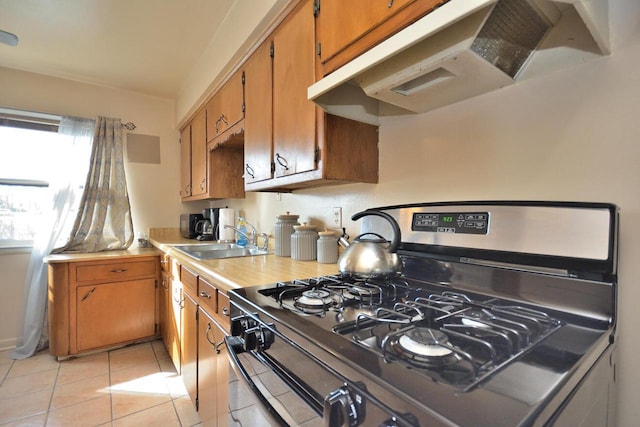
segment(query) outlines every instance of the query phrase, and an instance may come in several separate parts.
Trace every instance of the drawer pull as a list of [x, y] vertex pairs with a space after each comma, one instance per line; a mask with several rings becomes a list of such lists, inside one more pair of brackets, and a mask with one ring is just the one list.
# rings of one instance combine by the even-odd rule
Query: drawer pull
[[228, 307], [226, 306], [225, 305], [222, 309], [222, 313], [223, 315], [228, 317], [229, 316], [230, 316]]
[[114, 269], [110, 271], [113, 273], [122, 273], [127, 271], [127, 268], [121, 268], [119, 269]]
[[209, 299], [211, 298], [211, 296], [207, 294], [203, 289], [200, 293], [200, 297], [206, 298]]
[[81, 302], [85, 301], [88, 298], [95, 292], [96, 288], [94, 287], [82, 297]]

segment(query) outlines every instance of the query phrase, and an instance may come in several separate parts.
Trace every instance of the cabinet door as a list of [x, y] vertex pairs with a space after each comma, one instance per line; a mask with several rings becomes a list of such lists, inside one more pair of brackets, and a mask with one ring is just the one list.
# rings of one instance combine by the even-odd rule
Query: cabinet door
[[76, 301], [77, 319], [76, 330], [77, 350], [82, 351], [122, 343], [155, 335], [155, 279], [145, 279], [121, 282], [79, 286], [76, 289]]
[[177, 372], [181, 373], [181, 355], [182, 347], [181, 343], [182, 323], [182, 286], [180, 280], [172, 276], [171, 299], [170, 303], [171, 307], [171, 311], [169, 314], [169, 321], [172, 325], [173, 333], [168, 335], [168, 343], [167, 347], [170, 356], [176, 368]]
[[197, 362], [198, 340], [197, 317], [197, 304], [188, 293], [184, 293], [183, 296], [181, 345], [181, 373], [184, 384], [190, 397], [196, 408], [198, 407], [197, 396]]
[[321, 48], [320, 58], [324, 75], [328, 74], [366, 51], [413, 22], [447, 0], [322, 0], [316, 27], [317, 35]]
[[272, 98], [272, 89], [273, 63], [271, 53], [272, 41], [269, 39], [258, 48], [247, 61], [244, 66], [245, 76], [245, 124], [244, 147], [244, 177], [245, 183], [257, 182], [272, 178], [272, 161], [273, 157], [272, 130], [273, 111]]
[[192, 181], [191, 195], [194, 196], [205, 194], [207, 190], [207, 153], [206, 118], [206, 113], [204, 109], [193, 118], [191, 125], [191, 142], [192, 146], [191, 159], [191, 183]]
[[178, 372], [180, 372], [180, 346], [179, 342], [180, 320], [180, 286], [174, 286], [173, 280], [169, 273], [163, 271], [162, 275], [160, 305], [160, 327], [162, 339], [172, 361]]
[[190, 124], [181, 129], [180, 146], [180, 194], [181, 198], [189, 197], [191, 194], [191, 126]]
[[316, 166], [315, 155], [316, 145], [316, 105], [307, 99], [307, 89], [315, 80], [314, 66], [315, 62], [313, 0], [304, 0], [288, 16], [274, 32], [273, 87], [273, 127], [275, 172], [276, 176], [284, 176], [314, 170]]
[[226, 425], [227, 417], [227, 398], [228, 374], [225, 374], [228, 362], [226, 358], [224, 339], [225, 333], [206, 310], [200, 308], [199, 325], [198, 377], [199, 419], [205, 425], [217, 425]]
[[210, 141], [220, 136], [226, 131], [244, 118], [244, 101], [243, 78], [242, 71], [238, 71], [224, 84], [207, 104], [206, 108], [207, 112], [207, 140]]

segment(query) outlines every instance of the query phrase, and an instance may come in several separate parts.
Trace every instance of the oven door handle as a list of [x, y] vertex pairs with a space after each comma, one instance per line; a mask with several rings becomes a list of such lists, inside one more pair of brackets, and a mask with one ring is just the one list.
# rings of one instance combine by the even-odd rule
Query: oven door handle
[[280, 425], [289, 425], [280, 415], [258, 388], [242, 365], [236, 353], [240, 353], [245, 352], [241, 338], [234, 336], [226, 336], [224, 340], [228, 350], [227, 353], [232, 368], [238, 377], [243, 379], [252, 392], [256, 395], [266, 411], [266, 414], [272, 417], [271, 421]]

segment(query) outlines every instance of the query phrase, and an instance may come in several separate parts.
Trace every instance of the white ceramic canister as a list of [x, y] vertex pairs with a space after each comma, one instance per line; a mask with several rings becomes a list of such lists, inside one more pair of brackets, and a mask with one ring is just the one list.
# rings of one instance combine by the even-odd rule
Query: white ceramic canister
[[294, 226], [294, 232], [291, 237], [291, 258], [295, 260], [308, 261], [316, 259], [317, 253], [317, 246], [318, 234], [315, 226], [307, 225], [307, 223], [302, 223], [304, 224]]
[[318, 232], [319, 236], [317, 243], [317, 260], [319, 263], [323, 263], [327, 264], [336, 263], [338, 259], [338, 245], [337, 243], [338, 237], [336, 232], [328, 230]]
[[277, 221], [275, 225], [275, 255], [280, 256], [287, 257], [291, 256], [291, 237], [294, 232], [294, 226], [299, 225], [298, 221], [299, 215], [294, 215], [287, 212], [285, 214], [277, 216]]

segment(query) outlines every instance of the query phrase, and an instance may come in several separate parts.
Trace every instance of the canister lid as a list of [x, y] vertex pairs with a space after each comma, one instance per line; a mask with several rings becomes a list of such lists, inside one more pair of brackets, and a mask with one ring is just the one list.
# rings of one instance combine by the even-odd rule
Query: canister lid
[[337, 237], [337, 233], [335, 231], [331, 230], [325, 230], [318, 232], [318, 233], [320, 237]]
[[294, 225], [293, 228], [297, 231], [314, 231], [318, 228], [317, 227], [310, 224], [308, 224], [305, 222], [304, 221], [302, 225]]
[[288, 211], [284, 214], [279, 215], [278, 214], [277, 219], [282, 220], [297, 220], [299, 217], [299, 215], [291, 214]]

